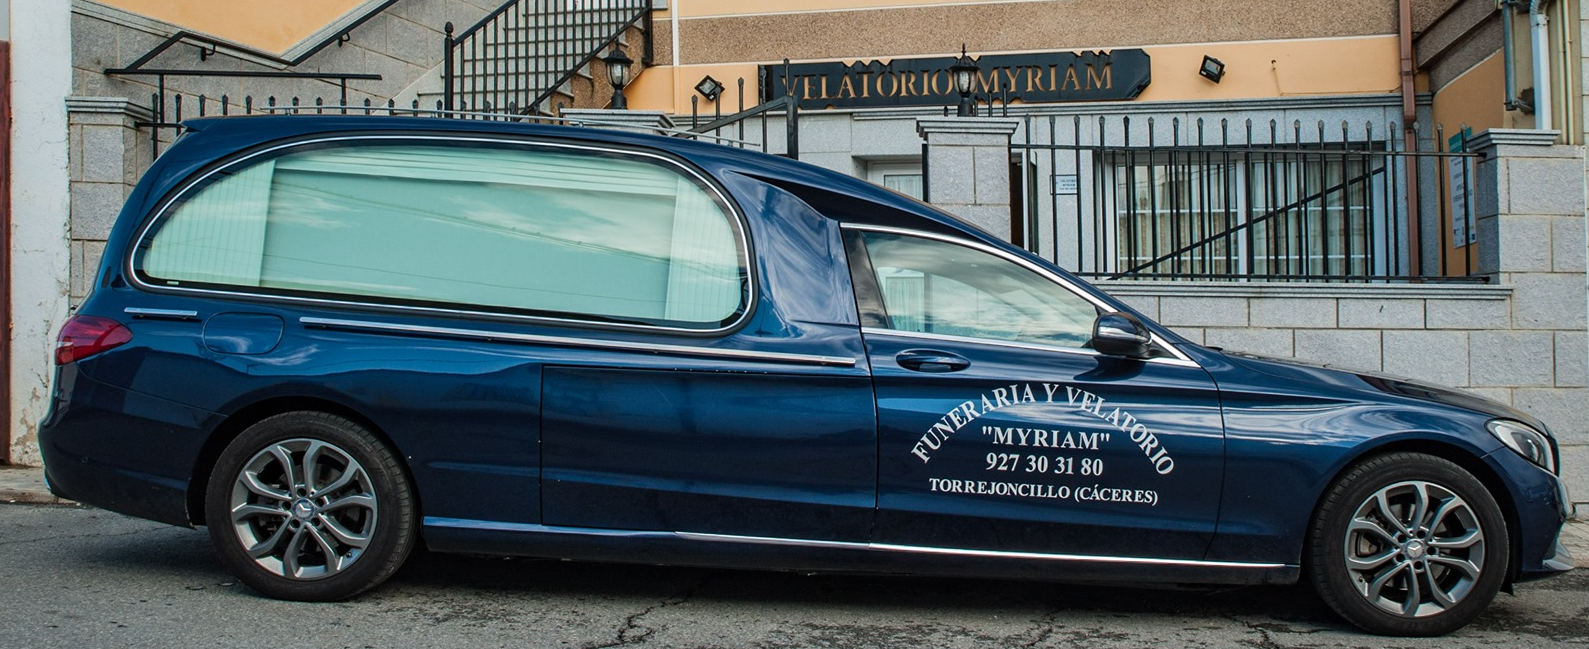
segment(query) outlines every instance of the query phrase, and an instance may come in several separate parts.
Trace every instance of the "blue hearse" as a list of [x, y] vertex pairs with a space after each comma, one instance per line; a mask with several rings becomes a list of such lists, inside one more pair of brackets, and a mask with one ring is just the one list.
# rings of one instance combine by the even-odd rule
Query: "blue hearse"
[[290, 116], [201, 119], [146, 173], [114, 227], [92, 293], [60, 333], [54, 406], [40, 433], [50, 487], [60, 496], [175, 525], [206, 525], [224, 562], [248, 585], [272, 598], [344, 599], [382, 583], [419, 543], [435, 551], [799, 570], [839, 570], [1083, 581], [1286, 584], [1307, 576], [1332, 609], [1373, 633], [1440, 635], [1472, 621], [1504, 586], [1569, 570], [1573, 562], [1557, 538], [1568, 511], [1553, 438], [1534, 417], [1461, 392], [1404, 380], [1232, 354], [1191, 343], [1059, 268], [915, 201], [837, 173], [781, 158], [674, 138], [574, 128], [423, 118]]

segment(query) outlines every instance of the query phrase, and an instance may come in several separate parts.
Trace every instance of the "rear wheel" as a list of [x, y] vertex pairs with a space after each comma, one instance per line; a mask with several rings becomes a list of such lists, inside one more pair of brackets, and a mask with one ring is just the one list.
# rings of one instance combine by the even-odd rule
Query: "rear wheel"
[[1389, 635], [1416, 636], [1441, 635], [1465, 626], [1480, 614], [1497, 593], [1507, 573], [1510, 554], [1507, 529], [1499, 507], [1484, 485], [1462, 468], [1444, 459], [1416, 453], [1396, 453], [1373, 458], [1349, 470], [1326, 494], [1310, 530], [1306, 570], [1323, 600], [1340, 615], [1367, 631]]
[[418, 534], [412, 485], [394, 454], [372, 433], [350, 420], [325, 413], [297, 412], [270, 417], [248, 428], [220, 454], [206, 496], [206, 515], [210, 534], [221, 559], [240, 580], [267, 596], [291, 600], [324, 601], [348, 598], [379, 584], [391, 576], [408, 556]]

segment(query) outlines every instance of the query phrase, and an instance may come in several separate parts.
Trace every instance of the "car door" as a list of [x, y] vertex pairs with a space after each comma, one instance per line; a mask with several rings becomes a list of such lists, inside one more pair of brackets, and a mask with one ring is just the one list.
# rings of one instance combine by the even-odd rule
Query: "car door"
[[877, 398], [880, 445], [877, 544], [1116, 557], [1194, 559], [1202, 557], [1215, 530], [1223, 466], [1223, 434], [1216, 388], [1205, 371], [1160, 341], [1156, 358], [1137, 360], [1104, 356], [1089, 349], [1092, 322], [1107, 305], [1052, 272], [991, 247], [939, 235], [891, 229], [855, 227], [845, 232]]
[[[738, 302], [742, 285], [750, 305], [742, 322], [726, 322], [719, 332], [673, 332], [655, 329], [628, 334], [590, 335], [603, 347], [549, 361], [544, 371], [542, 423], [542, 503], [544, 523], [552, 526], [858, 542], [871, 534], [876, 502], [876, 420], [873, 397], [838, 226], [792, 196], [765, 184], [741, 178], [735, 186], [750, 228], [735, 227], [713, 241], [701, 241], [702, 223], [654, 235], [646, 240], [674, 238], [671, 266], [694, 274], [715, 251], [755, 248], [754, 272], [735, 273], [729, 303]], [[699, 280], [668, 282], [663, 300], [671, 305], [674, 295], [699, 296], [702, 290], [675, 290]], [[629, 237], [614, 231], [603, 245], [620, 247]], [[711, 202], [702, 202], [694, 219], [714, 214]], [[732, 204], [720, 198], [716, 205], [726, 217]]]

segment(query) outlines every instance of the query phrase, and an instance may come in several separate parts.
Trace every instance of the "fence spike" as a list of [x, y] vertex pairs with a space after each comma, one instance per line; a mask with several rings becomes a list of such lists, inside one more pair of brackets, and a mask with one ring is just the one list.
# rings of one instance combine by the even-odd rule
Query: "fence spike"
[[229, 108], [229, 95], [223, 94], [220, 99], [221, 108], [223, 117], [230, 115]]

